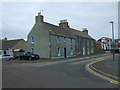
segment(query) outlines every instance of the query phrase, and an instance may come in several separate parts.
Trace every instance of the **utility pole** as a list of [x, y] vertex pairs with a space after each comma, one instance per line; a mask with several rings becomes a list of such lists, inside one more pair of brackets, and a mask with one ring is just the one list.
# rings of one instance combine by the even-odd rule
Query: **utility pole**
[[112, 48], [113, 57], [113, 61], [115, 61], [115, 52], [114, 48], [115, 50], [114, 45], [115, 45], [114, 42], [114, 22], [112, 21], [108, 22], [112, 24], [112, 46], [111, 50]]

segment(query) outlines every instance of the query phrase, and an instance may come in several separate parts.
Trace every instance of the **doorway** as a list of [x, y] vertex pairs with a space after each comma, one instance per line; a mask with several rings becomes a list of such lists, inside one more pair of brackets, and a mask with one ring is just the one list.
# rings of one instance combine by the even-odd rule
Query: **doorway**
[[64, 47], [64, 57], [66, 57], [66, 47]]

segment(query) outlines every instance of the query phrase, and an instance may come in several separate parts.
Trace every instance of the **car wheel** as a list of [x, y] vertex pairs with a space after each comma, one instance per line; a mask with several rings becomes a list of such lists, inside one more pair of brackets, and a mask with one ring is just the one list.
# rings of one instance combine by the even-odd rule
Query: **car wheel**
[[32, 60], [32, 57], [29, 57], [29, 60]]
[[19, 57], [18, 60], [21, 60], [21, 57]]
[[12, 60], [12, 58], [9, 58], [9, 60]]

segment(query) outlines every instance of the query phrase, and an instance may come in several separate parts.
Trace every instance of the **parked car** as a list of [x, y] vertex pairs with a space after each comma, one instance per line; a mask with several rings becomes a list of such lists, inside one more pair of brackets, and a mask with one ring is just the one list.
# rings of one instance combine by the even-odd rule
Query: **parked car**
[[36, 60], [40, 58], [39, 55], [31, 53], [32, 52], [27, 52], [27, 53], [32, 55], [36, 57], [33, 59], [37, 59]]
[[22, 59], [25, 60], [35, 60], [39, 59], [39, 56], [35, 54], [28, 52], [20, 52], [22, 53], [18, 53], [16, 57], [17, 59], [22, 60]]
[[8, 55], [4, 54], [6, 55], [0, 55], [0, 60], [12, 60], [14, 57], [12, 55]]

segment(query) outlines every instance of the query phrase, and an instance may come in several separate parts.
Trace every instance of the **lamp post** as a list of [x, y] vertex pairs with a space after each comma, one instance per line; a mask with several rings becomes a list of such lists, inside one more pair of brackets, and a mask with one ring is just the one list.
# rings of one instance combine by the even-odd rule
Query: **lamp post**
[[115, 22], [112, 21], [108, 22], [112, 24], [112, 49], [113, 57], [113, 61], [115, 61], [115, 57], [114, 44], [114, 24], [113, 23]]

